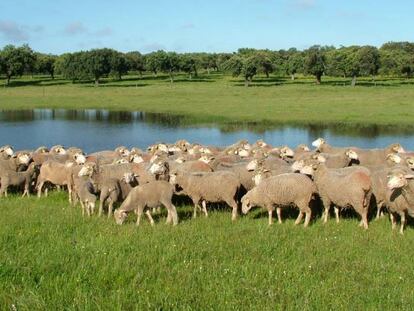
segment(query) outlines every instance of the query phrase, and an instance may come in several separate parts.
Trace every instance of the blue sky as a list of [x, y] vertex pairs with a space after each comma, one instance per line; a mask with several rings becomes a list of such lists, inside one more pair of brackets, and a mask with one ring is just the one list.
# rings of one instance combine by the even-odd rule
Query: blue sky
[[144, 1], [116, 0], [37, 0], [10, 0], [0, 2], [0, 45], [28, 43], [33, 49], [43, 52], [57, 53], [103, 47], [108, 47], [123, 51], [138, 50], [145, 53], [159, 49], [172, 50], [180, 52], [194, 51], [231, 52], [240, 47], [279, 49], [293, 47], [303, 49], [315, 44], [341, 45], [366, 44], [378, 46], [387, 41], [414, 41], [414, 20], [412, 16], [414, 9], [414, 1], [410, 0], [347, 0], [209, 0], [150, 0]]

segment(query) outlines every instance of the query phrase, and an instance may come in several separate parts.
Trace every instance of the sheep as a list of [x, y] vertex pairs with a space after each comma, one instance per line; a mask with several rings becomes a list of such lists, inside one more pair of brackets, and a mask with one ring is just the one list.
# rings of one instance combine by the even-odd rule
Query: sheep
[[229, 171], [234, 173], [239, 179], [240, 183], [243, 187], [245, 191], [251, 190], [254, 186], [253, 178], [254, 174], [254, 171], [251, 171], [247, 170], [245, 163], [241, 163], [230, 165], [226, 164], [222, 163], [224, 164], [219, 165], [215, 171]]
[[95, 190], [90, 180], [82, 177], [74, 177], [74, 186], [73, 191], [80, 203], [82, 208], [82, 213], [83, 217], [86, 214], [89, 218], [94, 212], [96, 201], [96, 195], [94, 194]]
[[[67, 186], [69, 194], [69, 202], [72, 203], [72, 175], [82, 168], [73, 161], [68, 161], [64, 164], [52, 160], [48, 160], [41, 166], [40, 171], [36, 185], [37, 193], [38, 197], [41, 197], [43, 187], [45, 182], [49, 182], [55, 185], [60, 186]], [[45, 194], [47, 197], [47, 188]]]
[[[141, 217], [145, 208], [155, 208], [161, 205], [165, 206], [168, 212], [166, 224], [172, 223], [174, 226], [178, 224], [178, 217], [176, 209], [172, 202], [172, 198], [174, 191], [174, 189], [172, 185], [165, 181], [159, 180], [160, 181], [155, 181], [135, 187], [131, 191], [118, 209], [115, 211], [114, 216], [116, 223], [120, 225], [125, 221], [128, 212], [135, 210], [137, 214], [137, 218], [136, 225], [139, 226]], [[149, 219], [151, 225], [153, 226], [154, 222], [148, 209], [145, 213]]]
[[401, 223], [400, 234], [403, 234], [405, 223], [406, 225], [406, 214], [414, 218], [414, 174], [410, 173], [405, 169], [396, 169], [391, 171], [388, 177], [387, 187], [389, 190], [387, 194], [387, 207], [389, 211], [391, 223], [394, 230], [396, 226], [396, 222], [394, 214], [399, 214]]
[[1, 185], [0, 192], [1, 197], [4, 193], [7, 198], [8, 186], [24, 186], [24, 191], [22, 197], [26, 195], [29, 196], [29, 191], [30, 185], [34, 176], [36, 172], [36, 165], [32, 162], [28, 167], [26, 171], [18, 172], [10, 170], [2, 171], [0, 174]]
[[14, 155], [7, 159], [4, 159], [0, 160], [0, 172], [4, 170], [9, 170], [17, 172], [21, 166], [26, 166], [28, 165], [30, 161], [30, 157], [28, 154], [24, 153], [24, 154]]
[[328, 219], [331, 203], [333, 203], [337, 222], [339, 222], [339, 208], [345, 208], [352, 207], [361, 217], [361, 225], [368, 230], [368, 222], [367, 217], [372, 191], [372, 182], [370, 176], [370, 172], [367, 168], [361, 167], [350, 167], [338, 169], [329, 169], [322, 163], [306, 166], [302, 168], [301, 173], [313, 176], [317, 189], [325, 210], [323, 215], [324, 223], [326, 223]]
[[202, 210], [206, 217], [208, 216], [206, 205], [206, 201], [212, 203], [219, 202], [224, 202], [232, 208], [232, 221], [236, 220], [237, 216], [237, 210], [238, 206], [236, 199], [239, 190], [241, 186], [240, 182], [237, 176], [231, 172], [224, 171], [220, 172], [184, 174], [171, 173], [169, 182], [182, 188], [182, 190], [176, 194], [184, 194], [190, 197], [194, 204], [194, 210], [193, 217], [196, 218], [197, 212], [200, 201], [202, 202], [203, 210]]
[[282, 223], [281, 214], [281, 208], [292, 205], [293, 204], [299, 208], [299, 214], [295, 222], [296, 225], [300, 223], [303, 217], [303, 214], [306, 214], [304, 225], [304, 228], [308, 226], [311, 216], [312, 211], [309, 205], [313, 195], [317, 193], [316, 185], [307, 177], [301, 174], [287, 173], [268, 178], [264, 180], [258, 185], [247, 193], [242, 199], [242, 210], [243, 214], [247, 214], [250, 209], [255, 206], [262, 206], [268, 210], [269, 221], [269, 225], [273, 225], [273, 220], [272, 216], [275, 206], [277, 206], [278, 223]]
[[255, 185], [257, 186], [261, 181], [270, 177], [288, 173], [292, 173], [291, 168], [282, 166], [280, 168], [271, 170], [262, 167], [258, 167], [254, 172], [253, 170], [253, 175], [252, 179]]
[[101, 216], [103, 211], [104, 206], [106, 201], [109, 201], [108, 210], [108, 218], [112, 217], [113, 206], [116, 202], [124, 200], [128, 195], [133, 188], [138, 185], [135, 175], [132, 173], [125, 173], [122, 179], [110, 178], [103, 181], [102, 180], [102, 184], [95, 184], [98, 191], [100, 191], [100, 195], [99, 216]]

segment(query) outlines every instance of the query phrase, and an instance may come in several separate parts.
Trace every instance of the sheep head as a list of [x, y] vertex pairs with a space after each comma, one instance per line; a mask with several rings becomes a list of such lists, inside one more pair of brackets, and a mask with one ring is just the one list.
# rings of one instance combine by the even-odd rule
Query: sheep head
[[114, 212], [114, 217], [117, 225], [122, 225], [127, 217], [127, 213], [124, 211], [119, 209]]
[[312, 146], [316, 147], [317, 149], [321, 147], [322, 145], [326, 143], [326, 142], [323, 138], [320, 138], [316, 139], [316, 140], [312, 142]]
[[414, 179], [414, 175], [412, 174], [407, 174], [403, 172], [398, 172], [400, 173], [394, 173], [388, 176], [388, 181], [387, 185], [388, 189], [393, 190], [399, 188], [401, 188], [407, 185], [409, 179]]

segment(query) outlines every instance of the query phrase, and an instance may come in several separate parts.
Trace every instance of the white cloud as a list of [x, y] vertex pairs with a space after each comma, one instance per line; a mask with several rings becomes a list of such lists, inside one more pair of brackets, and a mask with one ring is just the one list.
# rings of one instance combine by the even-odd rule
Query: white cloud
[[12, 21], [0, 21], [0, 34], [8, 40], [16, 42], [19, 42], [28, 40], [30, 36], [27, 30], [25, 30], [25, 27], [16, 23]]

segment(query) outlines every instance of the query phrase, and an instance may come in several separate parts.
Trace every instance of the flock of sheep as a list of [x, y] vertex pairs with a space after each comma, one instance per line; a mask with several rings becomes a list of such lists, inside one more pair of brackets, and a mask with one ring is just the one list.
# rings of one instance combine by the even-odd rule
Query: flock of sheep
[[[212, 203], [224, 203], [232, 208], [232, 221], [237, 218], [240, 205], [244, 215], [253, 207], [260, 206], [268, 210], [269, 226], [273, 221], [273, 213], [276, 209], [278, 223], [282, 223], [281, 210], [295, 206], [300, 212], [294, 224], [299, 224], [305, 215], [304, 226], [308, 226], [313, 210], [319, 205], [323, 207], [322, 222], [327, 223], [331, 206], [333, 206], [337, 223], [341, 209], [352, 208], [361, 218], [361, 226], [368, 229], [368, 213], [371, 208], [376, 208], [376, 218], [380, 217], [386, 209], [389, 213], [393, 230], [396, 225], [395, 215], [399, 215], [401, 220], [400, 234], [403, 232], [407, 214], [414, 217], [414, 153], [405, 151], [401, 145], [393, 144], [384, 149], [363, 149], [352, 147], [340, 148], [331, 146], [321, 137], [311, 144], [316, 148], [312, 151], [305, 145], [299, 145], [294, 151], [287, 146], [273, 147], [261, 140], [251, 144], [243, 140], [225, 148], [190, 143], [184, 140], [171, 144], [159, 143], [148, 147], [146, 151], [136, 148], [119, 147], [112, 151], [100, 151], [86, 155], [81, 149], [73, 147], [66, 149], [62, 146], [42, 147], [35, 150], [16, 151], [9, 145], [0, 148], [0, 195], [6, 195], [10, 187], [22, 189], [24, 196], [35, 190], [40, 198], [52, 187], [67, 187], [69, 195], [69, 202], [74, 205], [80, 203], [83, 214], [89, 216], [94, 213], [95, 205], [99, 196], [99, 216], [107, 209], [108, 218], [113, 213], [117, 224], [122, 224], [131, 210], [136, 213], [138, 226], [143, 213], [154, 224], [152, 213], [163, 205], [167, 210], [167, 222], [176, 225], [178, 221], [177, 211], [172, 202], [175, 196], [184, 196], [190, 199], [194, 205], [193, 217], [200, 211], [208, 217], [207, 204]], [[114, 204], [119, 202], [120, 206], [113, 212]]]

